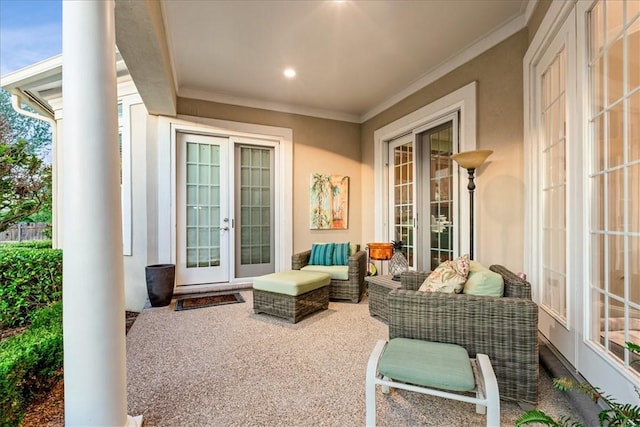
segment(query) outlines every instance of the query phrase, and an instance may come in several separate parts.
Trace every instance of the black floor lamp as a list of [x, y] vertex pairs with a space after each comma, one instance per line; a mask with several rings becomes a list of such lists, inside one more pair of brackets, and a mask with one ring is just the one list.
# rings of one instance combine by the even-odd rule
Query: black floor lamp
[[460, 167], [467, 169], [469, 182], [467, 187], [469, 191], [470, 201], [470, 259], [474, 259], [474, 255], [473, 251], [474, 245], [474, 192], [475, 188], [474, 177], [475, 170], [482, 165], [485, 161], [493, 152], [492, 150], [476, 150], [472, 151], [463, 152], [452, 155], [451, 158], [458, 163]]

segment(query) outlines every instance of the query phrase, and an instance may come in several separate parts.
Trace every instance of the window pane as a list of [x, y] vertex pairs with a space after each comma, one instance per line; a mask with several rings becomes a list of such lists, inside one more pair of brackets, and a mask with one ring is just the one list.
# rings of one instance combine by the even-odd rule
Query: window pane
[[[629, 193], [626, 198], [629, 204], [629, 214], [627, 220], [629, 224], [629, 231], [631, 232], [640, 233], [640, 164], [636, 164], [629, 167]], [[636, 258], [640, 259], [640, 252], [635, 252]]]
[[607, 177], [607, 196], [606, 201], [608, 209], [608, 225], [607, 229], [611, 231], [623, 231], [624, 209], [624, 190], [623, 186], [624, 180], [624, 169], [618, 169], [606, 175]]
[[635, 161], [640, 159], [640, 90], [630, 97], [628, 101], [629, 105], [628, 110], [628, 120], [626, 121], [626, 125], [629, 131], [629, 161]]
[[591, 241], [592, 246], [591, 249], [591, 285], [603, 290], [605, 287], [605, 279], [604, 275], [605, 267], [605, 257], [604, 234], [594, 234]]
[[622, 38], [618, 38], [607, 50], [605, 56], [607, 63], [607, 93], [608, 105], [610, 105], [621, 98], [623, 93], [623, 64], [621, 60], [622, 56], [623, 42]]
[[604, 28], [603, 11], [604, 6], [602, 2], [598, 2], [594, 7], [590, 13], [589, 26], [591, 53], [591, 58], [596, 57], [603, 47], [604, 41], [603, 26]]

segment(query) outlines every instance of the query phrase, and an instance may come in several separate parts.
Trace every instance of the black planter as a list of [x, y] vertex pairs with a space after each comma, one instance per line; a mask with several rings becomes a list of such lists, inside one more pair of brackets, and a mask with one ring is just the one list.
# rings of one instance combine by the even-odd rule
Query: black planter
[[147, 291], [152, 307], [160, 307], [169, 305], [173, 296], [175, 280], [175, 264], [157, 264], [155, 265], [150, 265], [145, 267]]

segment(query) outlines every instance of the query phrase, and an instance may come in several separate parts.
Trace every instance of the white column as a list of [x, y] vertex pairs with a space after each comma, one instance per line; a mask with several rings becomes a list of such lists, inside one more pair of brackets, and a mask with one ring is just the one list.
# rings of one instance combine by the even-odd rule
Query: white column
[[63, 178], [63, 300], [64, 348], [65, 424], [69, 426], [127, 426], [126, 373], [122, 239], [120, 201], [115, 50], [114, 0], [94, 1], [63, 1], [63, 105], [64, 113]]

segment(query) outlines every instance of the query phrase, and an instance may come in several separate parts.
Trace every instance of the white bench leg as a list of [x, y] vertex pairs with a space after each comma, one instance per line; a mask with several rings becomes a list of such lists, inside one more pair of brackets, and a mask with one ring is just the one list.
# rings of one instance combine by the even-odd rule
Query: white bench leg
[[[387, 385], [383, 384], [382, 386], [381, 384], [381, 390], [383, 394], [389, 394], [390, 392], [390, 387]], [[388, 377], [384, 376], [383, 375], [382, 380], [387, 381], [391, 380]]]
[[375, 392], [377, 369], [379, 359], [383, 352], [387, 342], [383, 340], [378, 340], [370, 356], [367, 367], [365, 391], [366, 408], [366, 427], [374, 427], [376, 423], [376, 413]]
[[483, 384], [486, 395], [487, 403], [486, 411], [487, 423], [487, 427], [500, 427], [500, 406], [499, 391], [496, 377], [488, 356], [484, 354], [477, 354], [476, 357], [480, 378]]

